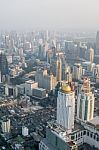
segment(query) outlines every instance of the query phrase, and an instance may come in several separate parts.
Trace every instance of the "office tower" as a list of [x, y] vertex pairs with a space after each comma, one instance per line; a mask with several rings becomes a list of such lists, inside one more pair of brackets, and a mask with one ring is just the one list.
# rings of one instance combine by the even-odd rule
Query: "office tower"
[[73, 41], [66, 41], [65, 44], [65, 52], [67, 55], [70, 51], [71, 54], [72, 49], [73, 51], [74, 45]]
[[95, 67], [94, 73], [95, 77], [96, 84], [97, 83], [99, 83], [99, 65], [98, 63]]
[[2, 132], [5, 133], [9, 133], [10, 131], [10, 119], [9, 119], [5, 117], [4, 117], [1, 122]]
[[6, 35], [5, 38], [5, 44], [6, 48], [9, 48], [9, 42], [10, 38], [9, 35]]
[[86, 60], [90, 61], [92, 64], [94, 60], [94, 49], [91, 48], [87, 50], [86, 53]]
[[72, 77], [71, 70], [70, 66], [69, 66], [66, 64], [62, 64], [62, 80], [65, 80], [69, 82], [72, 82]]
[[43, 46], [43, 58], [46, 58], [47, 56], [48, 47], [48, 43], [46, 42]]
[[95, 54], [98, 55], [99, 55], [99, 32], [98, 30], [96, 37], [96, 50]]
[[66, 41], [65, 44], [65, 51], [64, 49], [65, 52], [67, 61], [70, 62], [72, 61], [73, 57], [74, 53], [73, 55], [74, 46], [74, 42], [72, 41]]
[[81, 90], [78, 95], [77, 102], [77, 118], [83, 121], [89, 121], [93, 119], [94, 109], [94, 95], [91, 90], [90, 83], [90, 79], [86, 77], [85, 77], [83, 81], [83, 86], [82, 84]]
[[48, 50], [47, 53], [47, 63], [51, 64], [52, 59], [53, 55], [53, 54], [52, 50]]
[[8, 64], [7, 59], [5, 55], [6, 54], [1, 53], [0, 56], [0, 64], [1, 78], [2, 83], [4, 81], [5, 82], [7, 78], [9, 72], [8, 69]]
[[57, 102], [57, 123], [63, 127], [64, 128], [65, 128], [67, 133], [70, 133], [74, 127], [74, 123], [75, 107], [75, 94], [74, 92], [68, 84], [64, 83], [63, 84], [61, 89], [58, 93]]
[[47, 55], [48, 45], [46, 42], [45, 45], [41, 44], [39, 46], [39, 50], [38, 54], [39, 58], [44, 59], [42, 58], [46, 58]]
[[78, 80], [80, 80], [82, 76], [82, 68], [81, 64], [75, 63], [73, 67], [73, 79]]
[[79, 53], [79, 57], [83, 59], [87, 58], [86, 57], [87, 46], [84, 44], [80, 46]]
[[47, 90], [53, 90], [55, 87], [57, 83], [56, 82], [56, 77], [54, 77], [51, 73], [50, 75], [48, 74], [46, 69], [44, 70], [39, 69], [36, 71], [35, 80], [37, 83], [38, 81], [38, 86], [41, 88], [43, 88]]
[[62, 63], [60, 58], [58, 57], [56, 64], [56, 75], [57, 81], [61, 81], [62, 77]]

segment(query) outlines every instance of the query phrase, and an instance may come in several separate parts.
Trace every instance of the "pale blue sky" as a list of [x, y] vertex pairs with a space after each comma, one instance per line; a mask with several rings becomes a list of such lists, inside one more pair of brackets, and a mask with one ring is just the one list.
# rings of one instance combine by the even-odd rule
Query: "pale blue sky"
[[0, 29], [24, 29], [41, 28], [60, 29], [64, 28], [69, 29], [94, 29], [96, 30], [99, 29], [99, 0], [0, 0]]

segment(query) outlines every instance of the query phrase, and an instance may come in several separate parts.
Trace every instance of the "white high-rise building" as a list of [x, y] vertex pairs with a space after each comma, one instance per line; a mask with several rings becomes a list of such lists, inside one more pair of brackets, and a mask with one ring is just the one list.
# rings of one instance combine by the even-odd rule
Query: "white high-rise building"
[[84, 121], [89, 121], [93, 119], [94, 109], [94, 95], [91, 90], [90, 86], [90, 82], [89, 78], [84, 78], [83, 84], [81, 90], [78, 95], [77, 104], [77, 119]]
[[71, 132], [74, 127], [74, 123], [75, 109], [75, 93], [68, 84], [64, 83], [63, 84], [63, 85], [61, 89], [58, 93], [57, 102], [57, 123], [64, 128], [65, 128], [67, 133], [71, 133]]

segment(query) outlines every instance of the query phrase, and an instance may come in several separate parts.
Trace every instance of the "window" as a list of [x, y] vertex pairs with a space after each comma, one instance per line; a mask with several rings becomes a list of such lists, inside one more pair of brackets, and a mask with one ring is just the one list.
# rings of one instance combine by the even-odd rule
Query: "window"
[[71, 140], [74, 140], [74, 136], [71, 136]]
[[92, 137], [92, 132], [90, 135], [91, 139]]
[[81, 135], [82, 137], [82, 133], [81, 131]]
[[80, 133], [79, 132], [78, 137], [80, 137]]
[[86, 131], [85, 132], [84, 130], [83, 135], [86, 135]]
[[87, 136], [89, 136], [89, 132], [87, 132]]
[[99, 137], [97, 137], [97, 141], [99, 141]]

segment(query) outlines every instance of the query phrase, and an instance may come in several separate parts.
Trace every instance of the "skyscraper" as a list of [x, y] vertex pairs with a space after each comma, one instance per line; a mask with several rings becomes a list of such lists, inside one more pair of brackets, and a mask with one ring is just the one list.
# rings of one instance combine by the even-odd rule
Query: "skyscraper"
[[62, 77], [62, 62], [60, 58], [58, 57], [56, 64], [56, 73], [57, 81], [61, 81]]
[[99, 55], [99, 32], [98, 30], [96, 37], [96, 55]]
[[65, 128], [67, 133], [70, 133], [74, 127], [74, 123], [75, 107], [75, 94], [74, 92], [68, 84], [64, 83], [63, 84], [61, 89], [58, 93], [57, 102], [57, 123], [63, 127], [64, 128]]
[[1, 76], [1, 80], [2, 82], [6, 80], [6, 78], [9, 73], [8, 68], [8, 64], [7, 59], [5, 55], [6, 54], [1, 53], [0, 56], [0, 66]]
[[80, 80], [82, 76], [82, 68], [81, 64], [75, 63], [73, 67], [73, 79]]
[[75, 106], [75, 93], [72, 88], [67, 83], [63, 83], [62, 87], [61, 88], [58, 93], [57, 102], [57, 121], [54, 122], [54, 121], [48, 123], [48, 125], [46, 129], [46, 138], [41, 141], [39, 145], [39, 150], [78, 150], [78, 149], [77, 145], [75, 141], [71, 140], [71, 135], [68, 135], [72, 133], [72, 129], [74, 128], [74, 124]]
[[86, 59], [92, 63], [93, 63], [94, 59], [94, 49], [91, 48], [87, 50], [86, 53]]
[[83, 86], [82, 84], [81, 90], [78, 95], [77, 104], [77, 118], [83, 121], [89, 121], [93, 119], [94, 109], [94, 95], [91, 90], [90, 83], [90, 79], [85, 77], [83, 81]]

